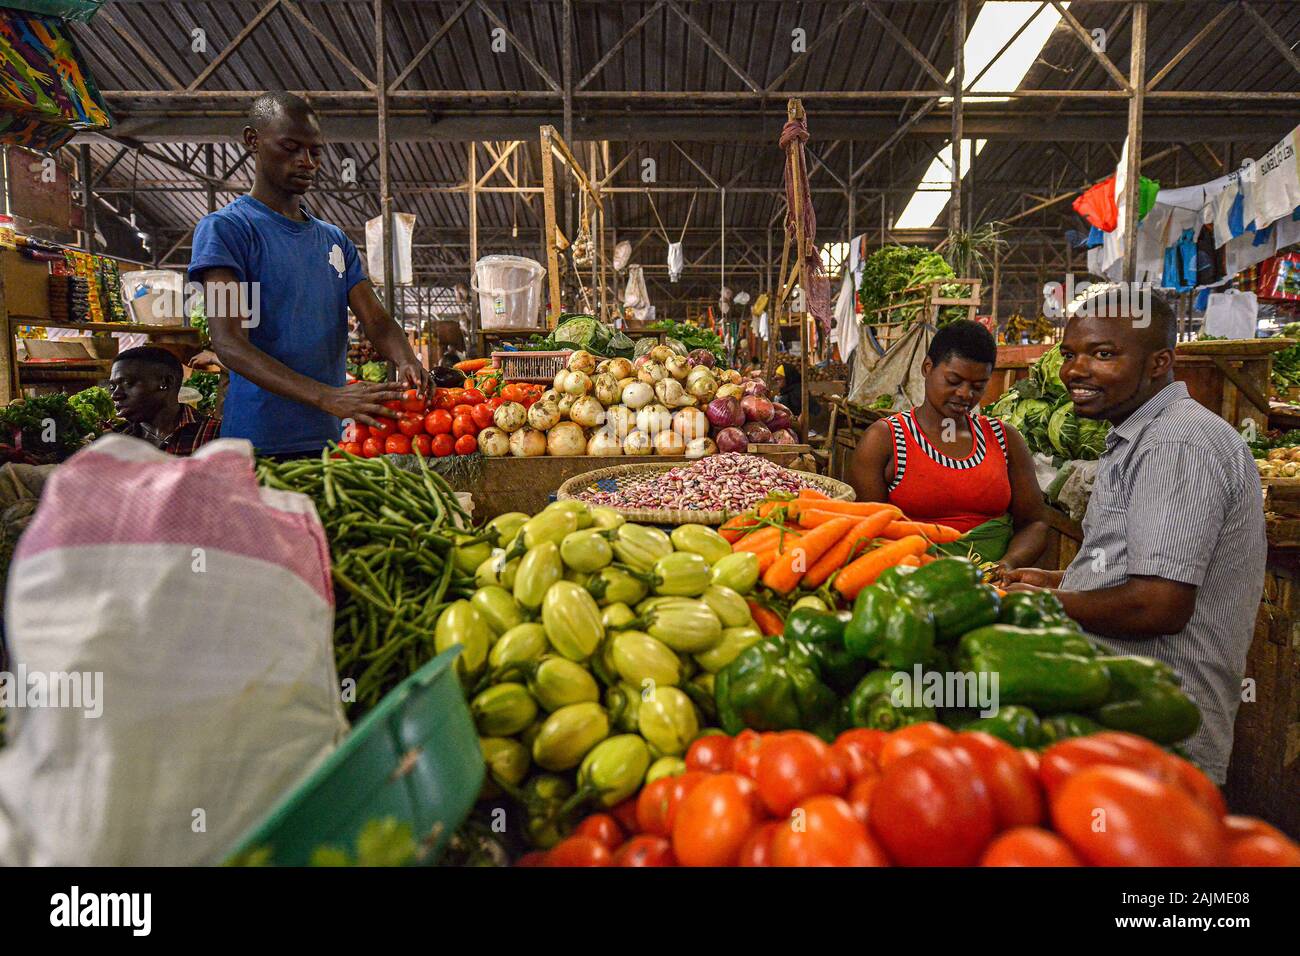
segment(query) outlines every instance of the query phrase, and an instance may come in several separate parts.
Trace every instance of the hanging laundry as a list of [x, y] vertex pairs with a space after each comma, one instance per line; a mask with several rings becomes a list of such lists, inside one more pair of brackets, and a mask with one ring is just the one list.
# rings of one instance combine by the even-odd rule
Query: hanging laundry
[[[1073, 203], [1074, 210], [1096, 228], [1104, 232], [1110, 232], [1117, 228], [1119, 217], [1116, 189], [1117, 176], [1112, 176], [1084, 191]], [[1160, 188], [1159, 182], [1145, 177], [1140, 177], [1139, 188], [1139, 222], [1155, 204]]]
[[1300, 202], [1300, 171], [1297, 167], [1297, 150], [1300, 145], [1300, 125], [1261, 157], [1256, 166], [1256, 220], [1262, 227], [1288, 215]]
[[676, 283], [680, 277], [684, 266], [683, 244], [680, 242], [675, 242], [668, 245], [667, 265], [670, 282]]

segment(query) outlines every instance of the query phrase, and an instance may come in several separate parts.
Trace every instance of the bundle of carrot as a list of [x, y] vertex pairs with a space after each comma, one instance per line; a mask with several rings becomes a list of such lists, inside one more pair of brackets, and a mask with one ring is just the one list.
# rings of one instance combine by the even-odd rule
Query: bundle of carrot
[[749, 551], [757, 556], [764, 586], [784, 597], [801, 587], [811, 591], [828, 585], [850, 602], [863, 587], [873, 583], [885, 569], [900, 564], [922, 564], [934, 559], [926, 553], [932, 545], [956, 541], [962, 534], [951, 527], [908, 520], [896, 506], [878, 502], [848, 502], [830, 499], [814, 489], [803, 489], [795, 499], [766, 501], [757, 508], [724, 524], [720, 532], [732, 543], [733, 551]]

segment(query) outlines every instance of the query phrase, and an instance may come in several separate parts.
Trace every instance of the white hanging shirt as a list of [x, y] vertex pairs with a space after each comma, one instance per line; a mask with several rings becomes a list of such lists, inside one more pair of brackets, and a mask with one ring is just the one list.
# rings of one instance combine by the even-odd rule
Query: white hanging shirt
[[1254, 216], [1257, 228], [1261, 229], [1284, 216], [1289, 216], [1300, 203], [1300, 172], [1297, 168], [1296, 158], [1300, 126], [1297, 126], [1255, 163]]

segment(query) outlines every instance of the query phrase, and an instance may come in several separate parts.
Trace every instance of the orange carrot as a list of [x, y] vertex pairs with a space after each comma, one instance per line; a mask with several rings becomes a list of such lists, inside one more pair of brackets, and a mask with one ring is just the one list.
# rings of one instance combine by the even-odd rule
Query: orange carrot
[[728, 542], [733, 544], [747, 533], [749, 529], [757, 526], [758, 522], [753, 515], [738, 515], [720, 526], [719, 532]]
[[756, 552], [774, 546], [782, 532], [781, 528], [773, 526], [763, 526], [746, 534], [732, 545], [732, 551], [747, 551]]
[[[802, 510], [798, 516], [799, 523], [806, 527], [815, 527], [828, 522], [847, 515], [861, 518], [872, 517], [879, 514], [888, 514], [892, 522], [901, 518], [902, 514], [895, 506], [887, 505], [877, 509], [859, 514], [826, 510], [819, 507]], [[819, 506], [822, 502], [812, 503]]]
[[779, 557], [794, 548], [802, 536], [797, 533], [787, 531], [784, 535], [773, 539], [769, 545], [753, 552], [758, 559], [760, 575], [766, 572]]
[[882, 546], [855, 560], [840, 572], [835, 581], [835, 587], [843, 597], [852, 600], [862, 588], [872, 584], [882, 572], [908, 556], [919, 556], [929, 547], [929, 543], [919, 535], [912, 535]]
[[836, 514], [866, 517], [886, 509], [901, 519], [902, 513], [896, 506], [881, 502], [850, 502], [835, 500], [798, 500], [788, 503], [790, 516], [796, 518], [813, 511], [830, 512]]
[[933, 559], [931, 556], [923, 555], [919, 557], [914, 555], [910, 555], [899, 561], [897, 566], [919, 567], [929, 562], [923, 559], [928, 558]]
[[917, 560], [917, 566], [924, 566], [938, 559], [936, 555], [928, 554], [922, 554]]
[[765, 636], [776, 636], [782, 634], [785, 623], [777, 613], [751, 600], [746, 600], [747, 604], [754, 622]]
[[845, 516], [835, 521], [828, 522], [805, 534], [799, 541], [797, 547], [786, 549], [763, 576], [763, 583], [769, 588], [783, 595], [793, 591], [810, 565], [814, 564], [858, 522], [853, 516]]
[[950, 543], [962, 538], [962, 532], [948, 526], [936, 524], [902, 520], [894, 522], [883, 531], [882, 537], [893, 539], [899, 539], [913, 535], [921, 535], [927, 538], [933, 543]]
[[805, 588], [814, 589], [821, 586], [833, 573], [841, 568], [855, 555], [855, 551], [865, 542], [869, 544], [892, 519], [890, 512], [883, 511], [872, 516], [858, 519], [845, 535], [815, 563], [803, 577], [802, 583]]
[[805, 487], [800, 490], [797, 498], [808, 500], [830, 500], [829, 496], [816, 489]]

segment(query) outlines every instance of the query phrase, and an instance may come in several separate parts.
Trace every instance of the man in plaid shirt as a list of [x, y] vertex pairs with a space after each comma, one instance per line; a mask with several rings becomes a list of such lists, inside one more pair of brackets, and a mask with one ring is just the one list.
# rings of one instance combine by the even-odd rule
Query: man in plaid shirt
[[179, 402], [178, 396], [183, 376], [182, 366], [176, 357], [164, 349], [148, 346], [128, 350], [119, 354], [113, 364], [108, 389], [118, 413], [126, 423], [117, 428], [118, 432], [145, 440], [169, 454], [186, 457], [219, 435], [220, 419], [199, 414], [190, 407]]

